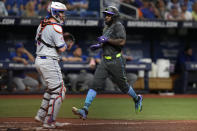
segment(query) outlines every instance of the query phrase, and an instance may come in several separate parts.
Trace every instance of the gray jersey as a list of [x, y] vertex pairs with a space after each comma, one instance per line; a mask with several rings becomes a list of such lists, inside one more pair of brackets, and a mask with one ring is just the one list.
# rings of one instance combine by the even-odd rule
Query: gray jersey
[[[48, 25], [44, 28], [42, 32], [41, 39], [47, 43], [48, 44], [55, 47], [55, 46], [59, 48], [63, 47], [64, 45], [65, 47], [65, 43], [62, 32], [62, 27], [58, 25], [54, 24], [52, 25]], [[51, 57], [55, 59], [59, 59], [59, 55], [56, 49], [54, 48], [52, 48], [48, 47], [41, 42], [39, 42], [37, 41], [37, 48], [36, 52], [37, 56], [46, 56]], [[36, 41], [38, 38], [38, 35], [40, 31], [41, 27], [39, 26], [37, 30], [36, 39], [35, 37]]]
[[[110, 26], [108, 26], [110, 27], [106, 26], [103, 31], [103, 36], [105, 36], [112, 39], [125, 39], [126, 41], [126, 34], [124, 26], [119, 22], [116, 22], [114, 23]], [[107, 44], [107, 43], [103, 45], [103, 55], [113, 55], [121, 52], [122, 46], [116, 46], [109, 44]]]

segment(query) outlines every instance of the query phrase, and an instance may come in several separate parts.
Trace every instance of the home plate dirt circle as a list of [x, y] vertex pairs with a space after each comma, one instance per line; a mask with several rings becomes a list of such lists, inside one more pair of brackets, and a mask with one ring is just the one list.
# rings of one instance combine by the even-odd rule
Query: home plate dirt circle
[[[169, 120], [158, 120], [152, 121], [145, 120], [147, 121], [141, 120], [137, 121], [129, 120], [101, 120], [89, 119], [84, 121], [79, 119], [58, 119], [58, 121], [62, 122], [66, 125], [65, 126], [60, 128], [54, 129], [50, 129], [52, 131], [197, 131], [197, 120], [180, 120], [176, 121], [172, 120], [168, 121]], [[34, 122], [33, 118], [0, 118], [0, 131], [45, 131], [49, 129], [44, 129], [43, 129], [41, 124]]]

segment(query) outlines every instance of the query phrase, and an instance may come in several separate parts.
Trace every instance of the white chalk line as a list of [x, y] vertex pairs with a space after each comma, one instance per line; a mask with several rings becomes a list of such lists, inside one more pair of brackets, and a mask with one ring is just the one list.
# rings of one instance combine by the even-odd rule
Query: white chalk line
[[[96, 122], [92, 123], [94, 122], [88, 123], [89, 122], [85, 123], [84, 122], [80, 123], [62, 123], [66, 126], [69, 125], [73, 126], [71, 125], [76, 126], [81, 126], [86, 125], [86, 126], [101, 125], [135, 125], [150, 124], [171, 124], [186, 123], [197, 123], [197, 122], [181, 121], [169, 122], [169, 121], [167, 122], [163, 121], [155, 122], [157, 121], [151, 122], [152, 121], [148, 122], [149, 121], [145, 122], [105, 122], [107, 123], [101, 122]], [[5, 124], [38, 124], [35, 122], [2, 122]]]

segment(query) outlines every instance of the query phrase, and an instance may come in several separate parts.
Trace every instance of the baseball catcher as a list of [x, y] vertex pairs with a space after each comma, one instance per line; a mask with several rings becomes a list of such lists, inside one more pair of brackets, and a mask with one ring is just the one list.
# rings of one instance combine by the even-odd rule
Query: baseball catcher
[[[60, 108], [65, 96], [66, 89], [63, 82], [61, 70], [58, 61], [59, 63], [59, 54], [72, 46], [72, 41], [67, 40], [66, 43], [64, 39], [62, 25], [64, 24], [65, 18], [64, 12], [68, 9], [66, 7], [63, 3], [57, 2], [51, 2], [48, 9], [49, 13], [47, 17], [42, 21], [37, 30], [37, 34], [35, 40], [36, 38], [37, 44], [36, 55], [37, 55], [35, 63], [36, 67], [36, 68], [41, 75], [42, 75], [44, 79], [47, 84], [47, 88], [44, 94], [42, 102], [39, 110], [38, 111], [36, 117], [35, 115], [35, 120], [42, 123], [44, 128], [55, 128], [61, 126], [65, 126], [61, 123], [56, 122], [56, 118], [60, 109]], [[70, 40], [70, 35], [68, 35]], [[71, 38], [74, 40], [74, 37]]]

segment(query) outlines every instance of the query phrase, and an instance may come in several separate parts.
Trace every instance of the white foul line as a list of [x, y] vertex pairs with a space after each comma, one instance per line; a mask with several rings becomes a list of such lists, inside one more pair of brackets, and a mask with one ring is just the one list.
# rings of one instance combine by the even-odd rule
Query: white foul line
[[[80, 126], [87, 125], [85, 126], [91, 125], [89, 126], [98, 125], [135, 125], [150, 124], [162, 124], [160, 123], [166, 124], [170, 124], [185, 123], [192, 123], [188, 121], [177, 121], [173, 122], [173, 121], [171, 122], [167, 121], [163, 121], [155, 122], [157, 121], [142, 122], [105, 122], [107, 123], [102, 122], [98, 122], [92, 123], [94, 122], [88, 123], [88, 120], [85, 124], [85, 122], [79, 123], [64, 123], [62, 124], [67, 125]], [[36, 124], [36, 122], [2, 122], [5, 124]], [[195, 123], [197, 123], [196, 121]]]

